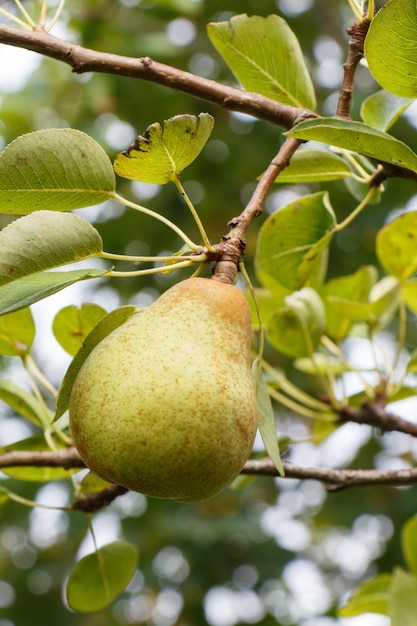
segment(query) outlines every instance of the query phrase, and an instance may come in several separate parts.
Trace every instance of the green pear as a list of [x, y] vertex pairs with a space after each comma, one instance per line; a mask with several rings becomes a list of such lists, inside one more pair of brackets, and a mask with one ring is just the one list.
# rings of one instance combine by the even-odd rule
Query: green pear
[[104, 479], [150, 496], [188, 502], [205, 500], [220, 492], [237, 476], [251, 453], [258, 422], [257, 400], [250, 365], [251, 323], [249, 307], [245, 297], [236, 287], [208, 278], [189, 278], [170, 288], [148, 308], [141, 311], [105, 338], [88, 356], [75, 381], [70, 400], [70, 423], [73, 440], [85, 465]]

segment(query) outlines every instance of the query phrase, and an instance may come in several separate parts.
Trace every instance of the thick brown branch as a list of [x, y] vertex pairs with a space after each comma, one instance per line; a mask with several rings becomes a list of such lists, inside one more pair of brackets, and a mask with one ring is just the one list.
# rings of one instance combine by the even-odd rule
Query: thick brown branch
[[55, 37], [44, 31], [26, 31], [0, 23], [0, 43], [27, 49], [70, 65], [75, 73], [95, 72], [111, 74], [154, 82], [216, 104], [226, 109], [245, 113], [289, 129], [303, 119], [317, 116], [312, 111], [279, 103], [261, 95], [225, 85], [155, 61], [148, 57], [135, 58], [91, 50]]

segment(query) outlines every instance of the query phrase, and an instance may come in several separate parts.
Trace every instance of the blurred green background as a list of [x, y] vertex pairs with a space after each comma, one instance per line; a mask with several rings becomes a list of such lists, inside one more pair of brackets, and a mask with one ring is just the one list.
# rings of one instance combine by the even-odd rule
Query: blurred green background
[[[415, 513], [414, 488], [360, 488], [331, 495], [318, 482], [256, 478], [203, 503], [190, 505], [154, 500], [129, 492], [93, 519], [99, 544], [121, 536], [138, 545], [141, 566], [128, 589], [110, 608], [95, 615], [77, 615], [64, 606], [62, 588], [76, 556], [90, 551], [87, 520], [83, 514], [34, 509], [10, 502], [0, 508], [0, 626], [115, 626], [133, 624], [164, 626], [232, 626], [242, 624], [316, 626], [386, 626], [386, 619], [370, 615], [352, 620], [337, 619], [335, 610], [351, 588], [377, 571], [387, 571], [402, 563], [398, 534], [404, 521]], [[182, 180], [215, 244], [227, 230], [227, 221], [241, 212], [262, 172], [282, 143], [282, 129], [150, 83], [104, 75], [74, 75], [65, 64], [2, 45], [0, 49], [0, 145], [4, 146], [20, 134], [47, 127], [74, 127], [92, 135], [113, 158], [150, 124], [183, 113], [210, 112], [216, 120], [213, 135], [199, 158], [185, 171]], [[235, 84], [233, 76], [210, 44], [204, 28], [208, 22], [225, 20], [235, 14], [282, 15], [298, 35], [317, 90], [319, 114], [334, 115], [347, 47], [346, 27], [353, 21], [347, 0], [69, 0], [53, 33], [90, 48], [134, 57], [145, 56], [218, 81]], [[280, 431], [301, 440], [291, 451], [291, 459], [304, 464], [361, 467], [402, 467], [415, 462], [417, 447], [405, 436], [393, 434], [378, 438], [369, 427], [347, 425], [318, 447], [308, 442], [308, 425], [294, 416], [280, 418]], [[41, 330], [37, 346], [38, 360], [56, 384], [65, 370], [65, 355], [45, 329], [51, 312], [70, 301], [88, 299], [110, 309], [127, 302], [145, 306], [179, 277], [175, 275], [120, 280], [108, 279], [33, 306]], [[333, 241], [329, 266], [330, 277], [353, 272], [362, 264], [375, 263], [374, 242], [376, 232], [391, 213], [413, 205], [414, 185], [409, 181], [391, 180], [380, 204], [371, 206]], [[161, 254], [178, 250], [178, 238], [155, 221], [110, 203], [80, 212], [100, 230], [106, 251], [135, 254]], [[119, 192], [171, 218], [194, 238], [196, 230], [174, 186], [156, 187], [118, 179]], [[4, 478], [8, 486], [23, 496], [54, 506], [65, 504], [70, 496], [69, 482], [58, 481], [43, 485]], [[265, 204], [266, 215], [302, 194], [321, 189], [318, 185], [275, 186]], [[30, 435], [30, 430], [2, 405], [0, 409], [0, 445]], [[341, 182], [326, 185], [339, 220], [354, 208], [354, 201]], [[365, 66], [359, 66], [352, 115], [358, 120], [361, 101], [377, 87]], [[416, 149], [413, 108], [391, 131]], [[253, 277], [252, 262], [261, 218], [249, 229], [246, 261]], [[22, 377], [13, 359], [2, 360], [2, 377]], [[39, 8], [37, 3], [23, 2], [29, 13]], [[12, 218], [0, 215], [0, 228]], [[13, 11], [12, 2], [0, 2], [3, 7]], [[352, 343], [352, 350], [361, 350], [360, 344]]]

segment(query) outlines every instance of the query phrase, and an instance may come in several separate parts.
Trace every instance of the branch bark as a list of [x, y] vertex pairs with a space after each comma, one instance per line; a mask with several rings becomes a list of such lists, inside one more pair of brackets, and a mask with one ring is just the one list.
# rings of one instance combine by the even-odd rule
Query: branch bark
[[351, 120], [351, 108], [355, 77], [357, 68], [364, 55], [364, 42], [371, 22], [365, 18], [361, 24], [356, 23], [350, 28], [346, 30], [350, 37], [349, 42], [349, 50], [347, 59], [344, 65], [344, 75], [342, 85], [339, 94], [336, 116], [345, 119]]
[[135, 58], [92, 50], [56, 37], [42, 30], [27, 31], [0, 23], [0, 43], [27, 49], [70, 65], [74, 73], [98, 72], [133, 78], [153, 82], [207, 101], [212, 102], [226, 109], [246, 113], [255, 117], [289, 129], [302, 120], [317, 117], [315, 113], [307, 109], [294, 107], [282, 104], [259, 94], [228, 86], [158, 62], [149, 57]]
[[302, 142], [292, 138], [287, 138], [280, 148], [277, 154], [261, 177], [250, 200], [240, 215], [229, 221], [230, 232], [222, 238], [222, 242], [218, 247], [220, 251], [220, 255], [215, 267], [213, 279], [233, 285], [237, 272], [237, 268], [246, 246], [246, 233], [253, 220], [261, 215], [263, 210], [263, 203], [270, 188], [281, 171], [288, 166], [291, 158]]
[[[338, 491], [350, 487], [358, 486], [385, 485], [400, 486], [417, 484], [417, 468], [396, 470], [360, 469], [340, 469], [300, 466], [284, 460], [285, 478], [310, 479], [317, 480], [327, 485], [328, 491]], [[50, 452], [39, 452], [11, 451], [0, 455], [0, 468], [31, 466], [36, 467], [63, 467], [67, 469], [86, 468], [75, 448], [71, 447], [65, 450]], [[125, 489], [116, 485], [107, 488], [98, 494], [93, 494], [94, 497], [83, 498], [73, 504], [71, 508], [90, 512], [107, 505], [116, 497], [125, 493]], [[258, 460], [248, 460], [240, 473], [247, 475], [279, 477], [279, 473], [269, 457]]]

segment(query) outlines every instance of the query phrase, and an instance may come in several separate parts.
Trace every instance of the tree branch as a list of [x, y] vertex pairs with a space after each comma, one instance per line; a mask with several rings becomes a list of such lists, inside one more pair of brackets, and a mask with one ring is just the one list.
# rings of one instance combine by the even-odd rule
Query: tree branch
[[339, 94], [336, 116], [345, 119], [351, 120], [351, 107], [355, 76], [357, 68], [364, 55], [364, 42], [371, 22], [365, 18], [361, 24], [355, 23], [352, 27], [347, 29], [347, 33], [350, 35], [349, 44], [349, 50], [347, 59], [343, 66], [344, 70], [344, 75], [342, 85]]
[[16, 451], [10, 450], [0, 455], [0, 468], [21, 467], [61, 467], [65, 469], [80, 468], [84, 468], [85, 466], [81, 459], [75, 447], [54, 451]]
[[[327, 485], [329, 491], [336, 491], [355, 486], [385, 485], [400, 486], [417, 484], [417, 468], [397, 470], [357, 469], [340, 469], [299, 466], [284, 460], [285, 478], [310, 479], [317, 480]], [[39, 452], [11, 451], [0, 455], [0, 468], [29, 466], [36, 467], [63, 467], [67, 469], [85, 468], [74, 446], [65, 450], [50, 452]], [[112, 484], [101, 492], [87, 496], [76, 501], [70, 508], [91, 512], [108, 505], [116, 497], [126, 492], [124, 488]], [[247, 475], [279, 477], [279, 473], [269, 457], [258, 460], [248, 460], [240, 473]]]
[[392, 413], [386, 411], [385, 407], [377, 402], [374, 403], [364, 402], [360, 408], [348, 407], [341, 408], [340, 415], [341, 419], [346, 422], [351, 422], [370, 425], [379, 428], [384, 432], [400, 432], [417, 438], [417, 424], [404, 419]]
[[[352, 469], [340, 469], [298, 466], [289, 462], [283, 462], [285, 473], [285, 478], [310, 479], [317, 480], [327, 485], [328, 491], [338, 491], [355, 486], [369, 486], [382, 485], [401, 486], [417, 484], [417, 468], [404, 469], [400, 470]], [[268, 457], [260, 460], [251, 460], [247, 461], [241, 473], [247, 475], [268, 476], [279, 477], [279, 473], [270, 458]]]
[[228, 234], [222, 237], [222, 243], [215, 247], [220, 249], [220, 257], [215, 266], [214, 279], [231, 284], [233, 283], [236, 276], [238, 266], [246, 246], [246, 233], [253, 220], [262, 214], [264, 200], [271, 186], [281, 171], [288, 165], [293, 154], [303, 142], [292, 138], [287, 138], [280, 148], [277, 154], [261, 177], [250, 200], [240, 215], [229, 221], [230, 230]]
[[128, 77], [153, 82], [207, 101], [212, 102], [226, 109], [245, 113], [283, 127], [289, 129], [302, 120], [317, 117], [315, 113], [307, 109], [294, 107], [280, 103], [259, 94], [228, 86], [158, 62], [148, 57], [134, 58], [92, 50], [58, 38], [42, 30], [27, 31], [11, 26], [0, 24], [0, 43], [26, 49], [68, 64], [74, 73], [96, 72]]

